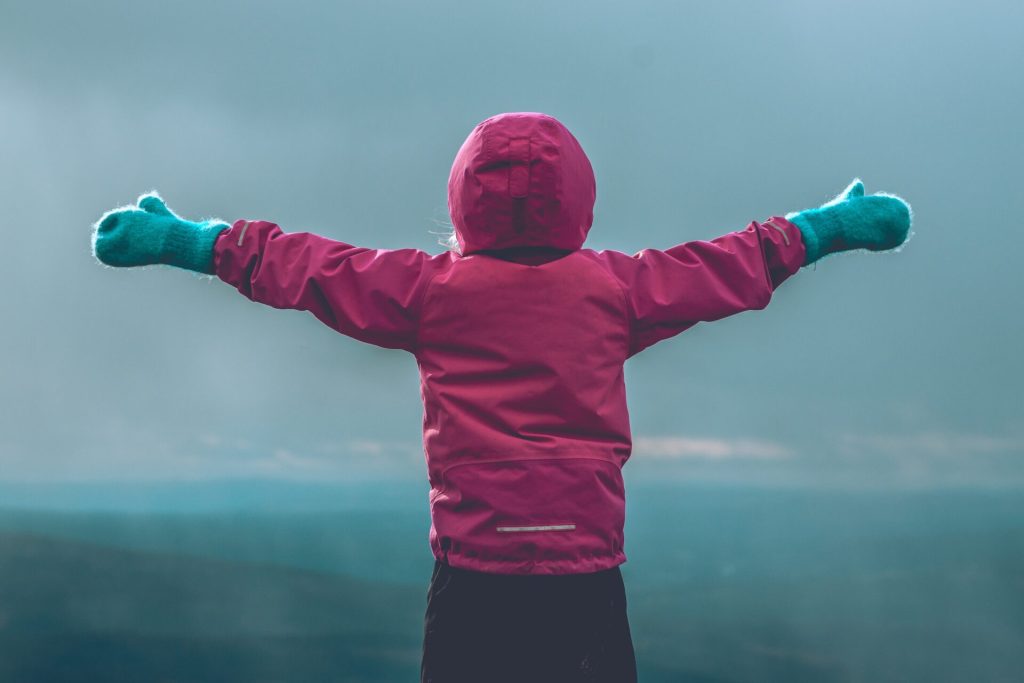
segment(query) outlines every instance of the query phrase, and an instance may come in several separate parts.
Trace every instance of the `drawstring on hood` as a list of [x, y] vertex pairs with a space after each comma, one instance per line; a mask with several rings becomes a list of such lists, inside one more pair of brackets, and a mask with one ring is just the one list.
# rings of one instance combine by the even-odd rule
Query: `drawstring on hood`
[[455, 158], [448, 183], [448, 207], [462, 255], [479, 251], [534, 246], [573, 250], [581, 248], [593, 221], [593, 208], [596, 197], [596, 184], [591, 164], [579, 143], [569, 130], [555, 118], [541, 113], [518, 112], [495, 115], [479, 123], [466, 139]]

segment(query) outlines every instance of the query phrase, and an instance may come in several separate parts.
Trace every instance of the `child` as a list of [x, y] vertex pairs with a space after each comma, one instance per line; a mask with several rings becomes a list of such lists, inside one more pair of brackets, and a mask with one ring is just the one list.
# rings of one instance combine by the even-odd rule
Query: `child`
[[136, 205], [107, 212], [95, 226], [92, 249], [102, 263], [121, 267], [163, 263], [217, 276], [251, 299], [274, 307], [306, 310], [337, 331], [367, 343], [413, 352], [420, 372], [431, 525], [429, 543], [436, 561], [428, 593], [421, 681], [448, 683], [455, 681], [635, 681], [636, 673], [622, 581], [624, 496], [621, 468], [632, 451], [622, 367], [628, 357], [700, 323], [767, 306], [774, 290], [801, 267], [839, 250], [896, 248], [906, 240], [911, 224], [910, 208], [901, 198], [880, 194], [867, 196], [859, 179], [823, 207], [772, 218], [718, 238], [630, 255], [581, 248], [592, 222], [596, 183], [590, 163], [575, 137], [557, 119], [538, 113], [506, 113], [484, 120], [471, 132], [455, 158], [448, 183], [448, 201], [457, 247], [436, 256], [415, 249], [379, 250], [360, 248], [307, 233], [287, 233], [266, 221], [188, 222], [172, 214], [156, 194], [143, 195]]

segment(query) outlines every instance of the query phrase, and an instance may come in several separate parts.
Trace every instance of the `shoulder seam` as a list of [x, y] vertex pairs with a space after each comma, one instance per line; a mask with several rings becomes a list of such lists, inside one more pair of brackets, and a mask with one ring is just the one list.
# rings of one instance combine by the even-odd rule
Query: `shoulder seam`
[[618, 290], [622, 298], [626, 314], [627, 336], [627, 359], [632, 355], [635, 341], [634, 336], [635, 320], [635, 316], [629, 301], [628, 293], [621, 283], [606, 267], [599, 259], [593, 258], [599, 254], [591, 250], [580, 250], [580, 253], [585, 253], [589, 259], [604, 276], [608, 280], [612, 282], [614, 287]]
[[[427, 294], [436, 278], [445, 268], [438, 267], [429, 275], [427, 280], [424, 284], [415, 304], [413, 308], [415, 319], [415, 325], [413, 339], [413, 345], [410, 350], [414, 356], [418, 356], [421, 345], [420, 339], [422, 327], [423, 307]], [[428, 256], [428, 262], [434, 257]]]

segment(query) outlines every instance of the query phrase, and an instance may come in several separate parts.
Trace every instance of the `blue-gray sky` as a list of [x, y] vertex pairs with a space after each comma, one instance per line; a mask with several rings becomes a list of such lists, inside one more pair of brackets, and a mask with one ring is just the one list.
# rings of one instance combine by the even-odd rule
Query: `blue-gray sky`
[[1024, 91], [1024, 11], [1014, 2], [517, 2], [233, 3], [180, 2], [0, 3], [0, 202], [6, 258], [0, 273], [0, 480], [6, 482], [263, 476], [323, 480], [426, 476], [419, 436], [421, 411], [414, 360], [339, 336], [306, 313], [274, 310], [250, 302], [225, 284], [167, 268], [112, 270], [95, 264], [89, 250], [90, 226], [103, 212], [155, 187], [185, 217], [258, 218], [363, 246], [441, 250], [436, 240], [447, 224], [445, 185], [453, 155], [476, 122], [501, 111], [543, 111], [561, 119], [579, 139], [595, 167], [599, 197], [588, 247], [631, 252], [716, 236], [772, 215], [819, 205], [859, 175], [869, 190], [899, 193], [914, 205], [916, 234], [901, 253], [832, 256], [784, 283], [767, 309], [697, 327], [638, 356], [626, 366], [636, 447], [627, 475], [825, 486], [1024, 485], [1024, 343], [1021, 205]]

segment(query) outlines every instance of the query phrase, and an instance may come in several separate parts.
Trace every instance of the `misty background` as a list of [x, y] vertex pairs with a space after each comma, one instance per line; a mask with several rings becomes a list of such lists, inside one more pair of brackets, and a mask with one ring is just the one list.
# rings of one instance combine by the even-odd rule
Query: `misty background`
[[362, 246], [438, 250], [447, 223], [446, 182], [453, 155], [476, 122], [501, 111], [540, 111], [557, 116], [580, 140], [596, 168], [598, 198], [588, 247], [630, 252], [713, 237], [774, 215], [819, 205], [859, 175], [869, 190], [899, 193], [914, 207], [914, 235], [900, 254], [837, 254], [800, 273], [778, 290], [768, 309], [697, 327], [638, 356], [627, 366], [637, 465], [651, 464], [658, 476], [693, 466], [703, 475], [757, 481], [874, 485], [1024, 484], [1024, 416], [1018, 396], [1024, 376], [1020, 208], [1022, 13], [1013, 3], [637, 3], [373, 3], [4, 3], [0, 32], [0, 198], [5, 214], [6, 265], [0, 272], [4, 353], [0, 361], [0, 470], [5, 481], [279, 476], [302, 478], [423, 477], [418, 379], [412, 357], [343, 338], [305, 313], [261, 308], [224, 284], [171, 269], [111, 270], [90, 257], [90, 226], [104, 212], [155, 188], [185, 217], [259, 218]]
[[[938, 680], [997, 680], [1023, 663], [1024, 475], [1024, 339], [1020, 160], [1024, 151], [1024, 10], [1014, 2], [516, 2], [0, 2], [0, 199], [5, 257], [0, 281], [0, 574], [11, 592], [0, 595], [0, 638], [19, 643], [22, 659], [0, 659], [0, 673], [65, 681], [19, 640], [23, 614], [50, 614], [35, 625], [69, 618], [68, 603], [36, 584], [32, 562], [46, 556], [56, 586], [96, 597], [72, 631], [140, 634], [140, 603], [93, 587], [79, 558], [95, 553], [139, 553], [95, 562], [192, 576], [174, 563], [219, 561], [307, 570], [354, 580], [387, 579], [421, 601], [430, 570], [426, 472], [420, 440], [421, 407], [414, 359], [344, 338], [306, 313], [264, 308], [219, 281], [166, 267], [115, 270], [97, 264], [90, 252], [91, 226], [103, 213], [155, 188], [184, 218], [261, 219], [361, 246], [438, 251], [449, 227], [445, 186], [455, 152], [478, 121], [506, 110], [555, 115], [577, 136], [595, 168], [598, 201], [587, 247], [635, 253], [743, 229], [750, 222], [822, 204], [859, 176], [868, 190], [900, 194], [915, 210], [912, 240], [898, 253], [831, 255], [782, 284], [768, 308], [693, 328], [640, 354], [625, 366], [636, 449], [627, 466], [627, 587], [641, 667], [650, 680], [767, 680], [765, 661], [785, 680]], [[794, 642], [746, 646], [747, 669], [724, 633], [740, 632], [736, 622], [695, 622], [687, 637], [670, 637], [673, 614], [701, 614], [699, 604], [666, 613], [656, 580], [704, 580], [699, 595], [720, 597], [739, 614], [767, 614], [758, 633], [791, 636]], [[940, 635], [920, 636], [920, 652], [951, 654], [896, 664], [872, 650], [907, 634], [880, 630], [883, 623], [943, 624]], [[403, 629], [398, 681], [415, 669], [422, 605], [413, 601], [407, 613], [380, 618]], [[844, 573], [901, 580], [891, 595], [874, 584], [807, 586], [805, 572], [832, 578]], [[833, 648], [814, 640], [837, 614], [857, 614], [858, 634]], [[325, 602], [278, 587], [276, 619]], [[239, 645], [248, 678], [286, 676]], [[786, 584], [727, 584], [754, 565]], [[17, 600], [47, 594], [53, 610], [11, 607]], [[379, 639], [352, 627], [369, 649], [351, 656], [362, 663]], [[202, 566], [201, 575], [227, 577], [243, 570]], [[202, 632], [193, 613], [175, 634]], [[355, 680], [395, 680], [384, 667]], [[100, 655], [83, 660], [115, 681]], [[850, 612], [825, 603], [846, 593]], [[125, 641], [115, 638], [98, 649], [116, 653]], [[224, 598], [216, 589], [185, 604]], [[97, 652], [87, 639], [66, 651]], [[255, 586], [286, 585], [261, 575]], [[175, 553], [162, 565], [149, 552]]]

